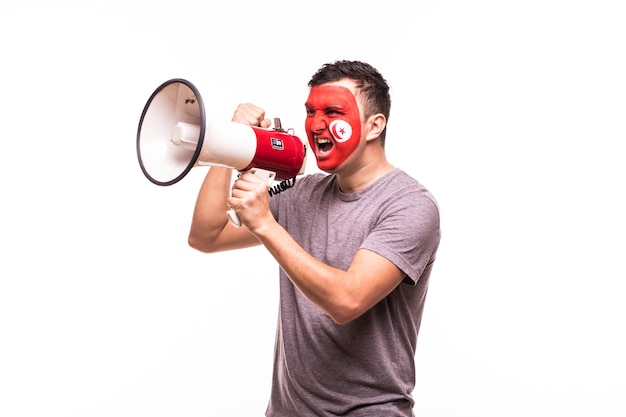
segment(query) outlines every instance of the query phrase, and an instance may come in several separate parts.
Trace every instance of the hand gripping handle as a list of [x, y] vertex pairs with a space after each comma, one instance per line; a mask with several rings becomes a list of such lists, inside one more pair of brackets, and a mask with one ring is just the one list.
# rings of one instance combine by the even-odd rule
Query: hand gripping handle
[[[249, 171], [259, 178], [266, 181], [269, 187], [272, 184], [276, 175], [275, 172], [270, 171], [258, 168], [253, 168], [249, 170]], [[240, 219], [238, 215], [235, 210], [231, 208], [227, 212], [227, 216], [230, 221], [235, 227], [239, 228], [242, 224]]]

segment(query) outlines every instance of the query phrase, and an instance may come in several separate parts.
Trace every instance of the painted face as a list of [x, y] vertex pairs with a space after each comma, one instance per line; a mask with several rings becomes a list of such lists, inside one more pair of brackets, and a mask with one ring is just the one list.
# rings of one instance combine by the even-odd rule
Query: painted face
[[321, 170], [330, 172], [338, 168], [354, 151], [359, 145], [361, 134], [361, 123], [359, 109], [354, 95], [348, 88], [337, 85], [312, 86], [306, 104], [307, 115], [305, 126], [310, 147], [314, 150], [318, 166]]

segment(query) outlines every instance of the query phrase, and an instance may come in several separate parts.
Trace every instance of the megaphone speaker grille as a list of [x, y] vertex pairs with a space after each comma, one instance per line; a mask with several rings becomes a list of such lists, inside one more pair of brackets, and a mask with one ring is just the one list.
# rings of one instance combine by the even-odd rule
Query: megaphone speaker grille
[[155, 184], [165, 186], [171, 185], [181, 180], [195, 165], [202, 148], [205, 132], [205, 108], [197, 88], [187, 80], [177, 78], [165, 82], [156, 89], [150, 97], [143, 110], [140, 120], [137, 135], [137, 154], [140, 166], [145, 176]]

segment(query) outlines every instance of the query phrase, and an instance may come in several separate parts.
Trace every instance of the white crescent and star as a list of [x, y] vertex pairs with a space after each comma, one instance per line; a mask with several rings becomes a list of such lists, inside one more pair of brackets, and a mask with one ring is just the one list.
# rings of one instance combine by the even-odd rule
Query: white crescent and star
[[351, 125], [347, 122], [343, 120], [335, 120], [330, 123], [329, 129], [336, 141], [341, 143], [346, 141], [350, 139], [352, 135], [352, 129]]

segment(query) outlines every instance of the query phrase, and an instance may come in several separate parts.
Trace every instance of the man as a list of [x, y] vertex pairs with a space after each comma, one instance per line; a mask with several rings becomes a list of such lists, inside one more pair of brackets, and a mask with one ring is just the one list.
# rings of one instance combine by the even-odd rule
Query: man
[[[391, 102], [387, 83], [376, 69], [360, 61], [339, 61], [321, 66], [309, 83], [305, 127], [309, 144], [319, 168], [329, 174], [317, 173], [299, 177], [293, 187], [269, 198], [267, 183], [249, 172], [242, 175], [231, 186], [232, 170], [220, 167], [211, 167], [197, 197], [188, 243], [201, 252], [214, 252], [263, 244], [280, 265], [280, 306], [275, 351], [273, 385], [266, 416], [413, 416], [415, 374], [414, 355], [429, 278], [440, 240], [439, 213], [435, 199], [421, 184], [387, 161], [384, 147]], [[235, 111], [233, 121], [264, 127], [271, 125], [260, 107], [243, 103]], [[225, 212], [228, 206], [236, 211], [244, 227], [236, 228], [228, 222]]]

